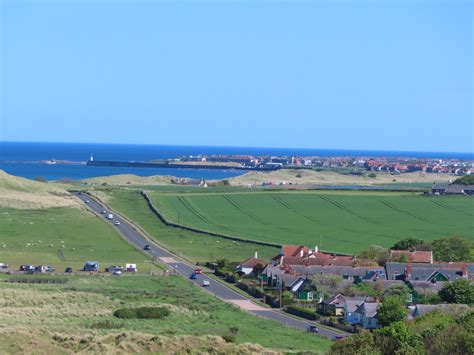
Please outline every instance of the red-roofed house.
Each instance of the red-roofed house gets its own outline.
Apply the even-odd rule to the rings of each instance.
[[[412,263],[428,263],[432,264],[433,262],[433,256],[432,251],[417,251],[397,250],[391,250],[391,257],[394,259],[398,260],[404,256],[406,257],[406,261]]]
[[[265,263],[259,259],[258,260],[258,256],[257,252],[255,252],[255,256],[247,259],[245,260],[236,267],[236,272],[241,273],[247,275],[251,274],[254,270],[255,266],[260,265],[258,264],[262,265],[262,269],[265,265]]]

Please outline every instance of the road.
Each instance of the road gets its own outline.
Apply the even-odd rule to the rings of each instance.
[[[261,306],[222,283],[206,276],[205,274],[197,275],[197,280],[191,280],[190,277],[195,271],[195,266],[187,263],[177,258],[164,248],[149,241],[140,233],[125,219],[115,213],[112,220],[108,219],[100,212],[107,209],[96,200],[89,195],[84,193],[76,195],[85,203],[87,208],[103,216],[105,222],[112,224],[117,221],[121,224],[114,226],[122,235],[126,239],[137,248],[147,253],[150,257],[155,258],[172,268],[180,275],[201,286],[204,279],[209,280],[209,285],[206,290],[226,302],[231,303],[255,315],[276,321],[288,326],[305,331],[310,323],[307,321],[297,319],[287,315],[279,311]],[[319,334],[333,340],[334,336],[341,336],[341,333],[325,328],[319,327]],[[144,250],[145,245],[149,245],[151,250]]]

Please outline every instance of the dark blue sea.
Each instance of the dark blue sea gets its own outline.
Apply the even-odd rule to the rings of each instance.
[[[240,175],[245,171],[223,170],[156,168],[100,167],[86,166],[85,163],[92,154],[95,160],[129,161],[144,161],[202,154],[208,155],[215,154],[270,155],[299,156],[353,156],[376,157],[381,156],[404,157],[421,157],[445,159],[455,159],[470,160],[474,158],[472,153],[403,152],[387,151],[343,150],[317,149],[221,147],[191,146],[139,145],[67,143],[48,143],[0,142],[0,168],[10,174],[28,178],[33,178],[41,176],[48,180],[56,180],[64,178],[69,178],[77,180],[93,177],[120,174],[134,174],[142,176],[161,175],[168,175],[198,179],[222,179]],[[50,164],[40,163],[49,160],[60,160],[72,162],[76,164]]]

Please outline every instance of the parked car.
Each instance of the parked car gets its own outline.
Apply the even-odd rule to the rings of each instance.
[[[194,273],[197,274],[202,274],[202,270],[198,268],[196,269],[195,269]]]
[[[101,210],[100,214],[101,212],[101,214],[105,214],[108,212],[105,210]]]
[[[204,281],[203,279],[202,286],[205,287],[209,287],[210,285],[210,284],[209,280],[205,279]]]
[[[114,225],[118,226],[119,224],[120,226],[120,221],[114,221]]]
[[[46,270],[44,271],[49,272],[54,272],[55,270],[55,268],[51,266],[47,265],[49,266],[46,266]]]
[[[312,333],[319,333],[319,328],[315,325],[309,325],[307,328],[307,332]]]
[[[151,249],[150,245],[146,244],[144,247],[144,250],[151,250]]]
[[[118,276],[122,275],[122,271],[120,270],[114,270],[112,273],[112,275]]]
[[[84,264],[83,271],[99,271],[99,262],[95,261],[89,261]]]
[[[192,275],[191,273],[190,279],[192,280],[196,280],[197,278],[197,276],[194,272]]]
[[[123,270],[123,266],[115,265],[113,266],[109,266],[105,268],[105,272],[113,272],[118,270],[121,271]]]
[[[0,268],[4,269],[8,268],[8,265],[4,263],[0,263]]]
[[[73,271],[72,267],[66,267],[65,272],[66,273],[72,273]]]
[[[334,336],[332,339],[332,340],[337,341],[342,340],[348,336],[337,335],[339,336]]]
[[[22,271],[27,271],[30,267],[32,265],[26,264],[22,265],[21,265],[19,270]]]

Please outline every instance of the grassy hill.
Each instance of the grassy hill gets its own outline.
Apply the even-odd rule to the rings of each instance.
[[[405,193],[339,191],[316,192],[312,191],[285,192],[211,193],[191,194],[163,193],[155,192],[149,193],[155,204],[169,220],[204,230],[243,237],[249,239],[281,243],[300,243],[310,246],[319,245],[321,240],[323,249],[338,252],[355,253],[373,244],[391,246],[399,239],[412,237],[429,240],[448,235],[459,235],[474,241],[474,199],[467,197],[429,197]]]
[[[0,208],[31,209],[58,207],[80,207],[78,201],[70,195],[67,191],[60,187],[50,183],[46,183],[13,176],[6,173],[0,169]]]

